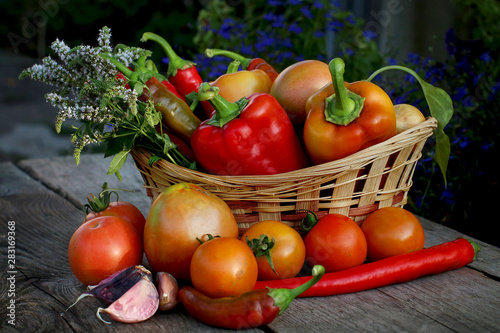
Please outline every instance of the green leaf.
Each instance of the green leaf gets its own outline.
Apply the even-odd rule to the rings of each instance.
[[[107,175],[111,175],[116,174],[117,178],[121,180],[121,176],[119,172],[125,162],[127,157],[130,150],[124,150],[115,155],[110,164],[110,166],[108,170]]]
[[[134,147],[136,136],[137,135],[133,132],[118,130],[116,133],[116,135],[107,140],[107,145],[104,157],[109,157],[117,154],[122,151],[130,150]]]
[[[152,154],[148,161],[148,164],[151,168],[154,164],[155,163],[159,161],[163,159],[162,158],[158,156],[153,154],[153,156]]]
[[[431,114],[438,121],[438,125],[435,132],[436,136],[436,144],[434,158],[440,169],[443,175],[444,181],[446,186],[446,173],[451,149],[449,138],[444,131],[444,129],[449,122],[454,113],[453,103],[449,95],[442,89],[434,86],[428,83],[424,80],[414,71],[402,66],[394,65],[384,67],[374,72],[366,81],[370,81],[377,75],[385,70],[396,69],[402,70],[410,74],[415,77],[421,86]]]

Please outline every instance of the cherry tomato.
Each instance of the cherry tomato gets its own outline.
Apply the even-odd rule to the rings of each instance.
[[[339,214],[329,214],[319,219],[316,225],[314,225],[304,238],[304,242],[306,247],[306,262],[311,267],[316,264],[324,265],[326,272],[340,271],[363,264],[366,259],[367,253],[367,243],[364,235],[360,227],[353,220],[346,216]]]
[[[291,65],[284,69],[276,78],[271,87],[270,94],[274,96],[287,113],[292,122],[297,125],[304,124],[307,116],[306,107],[306,103],[310,96],[320,90],[323,86],[332,81],[332,77],[329,68],[328,64],[317,60],[304,60]]]
[[[425,235],[423,227],[417,217],[410,212],[402,208],[396,207],[386,207],[377,210],[369,215],[362,224],[361,228],[365,235],[367,241],[368,249],[367,260],[374,261],[393,256],[405,253],[423,249],[425,242]]]
[[[194,184],[180,183],[169,187],[159,195],[152,205],[146,220],[144,232],[144,250],[149,263],[154,271],[167,271],[177,279],[190,280],[190,263],[192,255],[200,244],[197,239],[206,234],[216,236],[237,238],[239,233],[236,221],[228,205],[221,199],[215,195]]]
[[[134,226],[138,232],[142,240],[142,237],[146,220],[143,214],[137,207],[130,203],[123,201],[113,201],[115,202],[110,202],[108,207],[104,210],[99,212],[91,212],[87,214],[86,219],[87,221],[101,216],[115,216],[120,217],[126,220]]]
[[[222,237],[209,240],[198,247],[192,257],[190,265],[191,280],[194,288],[206,295],[213,298],[236,296],[253,289],[257,281],[258,273],[258,269],[257,262],[253,253],[247,245],[242,242],[237,238],[229,237]]]
[[[76,278],[86,285],[96,285],[105,278],[120,270],[130,266],[141,264],[143,253],[141,239],[136,229],[127,221],[122,218],[113,216],[101,216],[88,221],[82,224],[74,233],[70,240],[68,248],[68,256],[70,267]]]
[[[275,270],[274,272],[265,255],[261,255],[256,258],[259,270],[258,279],[263,280],[282,279],[294,277],[299,273],[303,266],[306,254],[304,242],[300,234],[293,228],[279,221],[268,220],[259,222],[249,227],[242,236],[240,240],[247,244],[247,237],[250,242],[260,239],[262,235],[266,235],[268,240],[271,241],[274,239],[274,244],[269,252]]]

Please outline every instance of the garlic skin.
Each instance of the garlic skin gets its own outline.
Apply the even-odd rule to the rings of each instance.
[[[152,277],[151,272],[141,265],[137,265],[135,266],[131,266],[115,273],[103,280],[97,285],[88,286],[86,292],[79,296],[75,302],[66,309],[66,312],[83,298],[88,296],[95,297],[109,305],[118,299],[139,281],[143,277],[147,275],[151,281]]]
[[[413,106],[408,104],[398,104],[394,106],[396,114],[396,118],[397,132],[398,134],[419,124],[420,123],[425,121],[426,119],[420,110]]]
[[[103,323],[111,324],[111,322],[105,320],[101,317],[101,313],[105,313],[113,320],[125,323],[135,323],[145,321],[154,315],[158,309],[159,305],[159,296],[155,285],[148,276],[144,276],[131,288],[107,308],[98,308],[96,315]]]
[[[179,290],[177,280],[170,274],[166,272],[158,272],[156,276],[156,285],[159,295],[159,311],[167,311],[172,309],[178,304],[179,300],[177,295]]]

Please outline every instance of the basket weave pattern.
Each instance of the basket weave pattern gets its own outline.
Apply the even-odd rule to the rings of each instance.
[[[148,162],[151,154],[143,149],[135,149],[131,152],[136,165],[142,175],[148,195],[152,201],[167,187],[180,182],[194,183],[217,195],[229,205],[236,219],[241,233],[256,222],[266,220],[278,220],[295,228],[299,227],[308,210],[315,212],[319,217],[332,213],[338,213],[348,216],[360,224],[372,212],[379,208],[391,206],[403,207],[407,201],[407,195],[410,188],[415,167],[421,155],[422,148],[437,126],[437,119],[430,117],[424,122],[381,143],[367,148],[343,159],[281,174],[261,176],[219,176],[191,170],[162,160],[149,167]]]

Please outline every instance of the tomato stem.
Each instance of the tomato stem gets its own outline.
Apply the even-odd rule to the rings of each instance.
[[[338,125],[347,125],[357,118],[358,118],[363,108],[365,98],[362,97],[347,89],[345,86],[343,75],[345,71],[345,62],[340,58],[335,58],[330,61],[329,66],[332,77],[332,82],[335,93],[325,99],[325,116],[326,120]]]
[[[270,250],[274,247],[275,243],[275,239],[273,238],[269,239],[268,235],[262,234],[259,239],[254,238],[251,241],[247,235],[246,239],[246,243],[254,253],[255,257],[265,256],[270,266],[274,273],[278,275],[276,271],[271,257]]]

